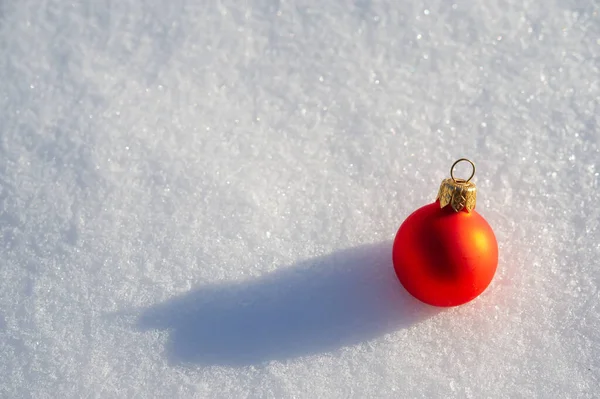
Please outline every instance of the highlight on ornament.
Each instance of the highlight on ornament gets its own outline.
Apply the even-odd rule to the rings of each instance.
[[[442,180],[435,201],[416,210],[402,223],[396,235],[393,246],[393,261],[395,272],[401,283],[409,293],[421,301],[434,306],[450,307],[467,303],[483,293],[493,279],[498,263],[498,245],[493,231],[489,224],[476,210],[477,187],[472,181],[476,170],[473,162],[465,158],[460,158],[450,167],[450,177]],[[454,169],[461,162],[468,162],[472,167],[472,172],[468,179],[455,178]]]

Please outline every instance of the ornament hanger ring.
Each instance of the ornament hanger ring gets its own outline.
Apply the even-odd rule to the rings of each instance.
[[[472,168],[472,172],[469,178],[465,181],[463,182],[467,183],[474,177],[475,171],[475,167],[474,163],[470,160],[465,158],[461,158],[456,161],[451,167],[450,173],[452,179],[456,184],[457,180],[454,176],[454,169],[457,164],[463,161],[465,161],[471,164]],[[463,179],[458,179],[461,180]]]

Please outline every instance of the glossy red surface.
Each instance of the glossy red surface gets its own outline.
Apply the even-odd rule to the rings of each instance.
[[[492,280],[496,270],[498,261],[498,248],[495,236],[487,221],[475,211],[469,213],[465,211],[455,212],[450,206],[440,209],[439,201],[416,210],[406,219],[398,230],[393,247],[393,261],[396,274],[407,291],[420,300],[431,305],[448,307],[460,305],[470,301],[482,293],[488,286]]]

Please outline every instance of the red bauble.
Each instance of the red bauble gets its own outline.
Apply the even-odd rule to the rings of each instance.
[[[498,261],[498,248],[495,236],[487,221],[473,209],[475,205],[475,186],[467,181],[453,178],[444,180],[437,201],[418,209],[405,220],[399,229],[394,242],[393,251],[393,263],[398,278],[408,292],[418,299],[431,305],[446,307],[461,305],[474,299],[486,289],[492,280],[496,270]],[[465,200],[472,194],[471,210],[465,207]],[[458,205],[452,201],[455,194],[459,195],[462,200]],[[469,186],[470,194],[461,189]]]

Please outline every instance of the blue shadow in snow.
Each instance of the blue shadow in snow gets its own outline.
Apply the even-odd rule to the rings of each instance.
[[[391,243],[388,242],[349,249],[299,263],[250,281],[200,287],[182,296],[154,306],[142,312],[137,324],[141,330],[159,329],[171,331],[167,349],[169,358],[173,363],[236,366],[256,364],[272,360],[284,360],[300,356],[328,352],[347,346],[358,344],[411,325],[437,313],[439,309],[423,304],[410,296],[397,281],[391,262]]]

